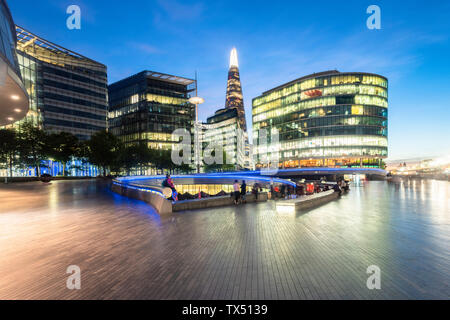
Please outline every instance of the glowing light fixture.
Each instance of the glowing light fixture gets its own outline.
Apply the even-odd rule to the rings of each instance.
[[[233,48],[230,55],[230,68],[232,67],[236,67],[238,68],[239,66],[238,61],[237,52],[236,48]]]
[[[11,117],[8,117],[7,120],[9,121],[13,121],[15,119]]]
[[[204,103],[204,99],[200,97],[193,97],[189,99],[189,102],[196,105]]]
[[[11,99],[13,100],[17,100],[16,101],[20,99],[21,98],[17,95],[11,95]]]
[[[13,110],[17,113],[23,112],[22,111],[22,110],[18,108],[17,108]]]

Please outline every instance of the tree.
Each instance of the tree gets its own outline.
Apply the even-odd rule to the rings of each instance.
[[[47,135],[41,128],[35,126],[30,122],[25,122],[22,126],[20,130],[18,135],[19,141],[19,147],[20,161],[27,166],[33,166],[36,170],[37,176],[40,176],[40,165],[43,160],[45,160],[48,155],[48,151],[46,147]]]
[[[88,148],[87,153],[87,157],[90,163],[94,164],[103,169],[103,173],[106,177],[106,170],[111,167],[116,165],[123,145],[121,141],[117,137],[110,133],[104,130],[105,131],[100,131],[92,135],[90,140],[87,143]]]
[[[16,131],[9,129],[0,129],[0,162],[5,164],[5,168],[9,171],[10,177],[12,177],[13,166],[16,161],[17,155],[19,151],[19,140]]]
[[[120,152],[119,160],[121,169],[123,167],[129,176],[132,168],[139,168],[141,176],[143,173],[143,167],[146,167],[154,158],[154,152],[148,148],[148,145],[144,143],[140,143],[136,145],[133,145],[123,148]]]
[[[205,172],[223,172],[235,170],[235,165],[231,164],[227,164],[227,154],[225,150],[223,152],[223,162],[222,164],[216,163],[214,163],[210,165],[205,165]],[[214,152],[213,150],[213,154],[212,156],[214,157],[215,150]]]
[[[172,154],[171,150],[151,150],[152,153],[151,162],[157,169],[163,170],[165,169],[171,171],[177,166],[173,163],[172,158]]]
[[[54,160],[63,164],[63,176],[65,176],[66,166],[67,162],[71,160],[71,158],[77,155],[80,147],[78,139],[75,135],[65,132],[61,132],[59,133],[54,133],[49,135],[46,145],[48,149],[48,153],[50,157],[54,159]]]

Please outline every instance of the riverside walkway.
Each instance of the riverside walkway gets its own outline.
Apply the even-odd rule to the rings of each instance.
[[[448,299],[450,295],[450,222],[449,205],[450,183],[430,181],[396,185],[383,182],[371,182],[362,187],[352,186],[351,192],[340,199],[309,211],[296,214],[281,214],[276,211],[276,203],[272,201],[241,206],[178,212],[168,217],[161,217],[146,203],[117,195],[110,191],[105,183],[93,181],[57,181],[47,186],[38,182],[0,186],[0,299],[406,299]],[[66,289],[67,268],[72,264],[81,268],[81,290]],[[381,269],[381,290],[368,290],[366,269],[373,264]]]

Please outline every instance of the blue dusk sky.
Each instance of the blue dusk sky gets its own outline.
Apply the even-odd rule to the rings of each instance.
[[[197,1],[165,0],[150,1],[138,0],[129,1],[107,0],[8,0],[15,23],[42,37],[107,65],[110,84],[145,69],[192,78],[197,70],[199,82],[199,94],[207,101],[201,106],[200,119],[204,120],[217,109],[224,107],[229,54],[233,47],[237,48],[248,123],[251,123],[251,100],[262,92],[289,81],[311,73],[329,70],[368,72],[381,74],[389,78],[389,151],[391,160],[450,154],[450,1],[438,0],[416,1],[382,1],[378,0],[342,1]],[[73,3],[81,7],[81,30],[69,30],[66,26],[66,8]],[[366,26],[367,6],[377,4],[381,9],[381,30],[369,30]]]

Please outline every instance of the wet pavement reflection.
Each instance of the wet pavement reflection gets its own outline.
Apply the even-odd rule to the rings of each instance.
[[[340,199],[306,212],[277,212],[273,202],[183,212],[162,218],[147,204],[111,193],[105,182],[91,180],[87,181],[58,181],[47,185],[39,183],[0,185],[0,299],[405,299],[450,299],[450,183],[441,181],[411,181],[398,184],[383,182],[368,182],[352,188],[351,192]],[[81,290],[66,289],[66,268],[77,264],[81,269]],[[381,269],[381,290],[369,290],[366,285],[369,275],[366,271],[373,264]]]

